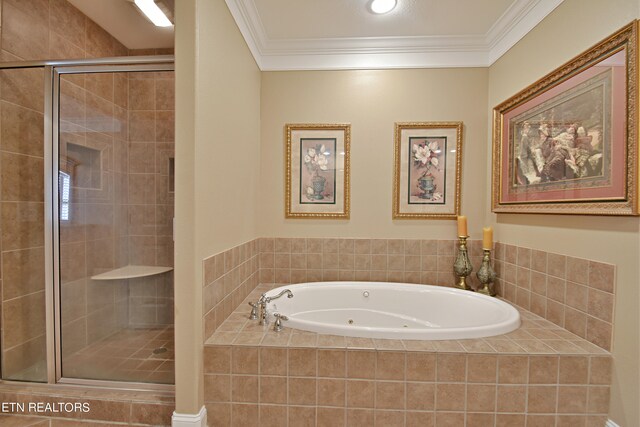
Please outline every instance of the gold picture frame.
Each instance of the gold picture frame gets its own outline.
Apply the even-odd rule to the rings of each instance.
[[[285,218],[341,219],[350,219],[350,124],[285,124]]]
[[[455,219],[460,213],[462,162],[463,121],[453,121],[449,122],[395,122],[394,148],[393,219]]]
[[[494,108],[492,179],[492,212],[499,213],[567,214],[594,215],[638,215],[638,135],[637,131],[638,67],[637,47],[638,39],[638,25],[634,21]]]

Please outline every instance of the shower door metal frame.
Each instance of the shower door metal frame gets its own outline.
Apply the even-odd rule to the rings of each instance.
[[[146,61],[132,62],[127,61],[128,58],[115,58],[111,60],[97,61],[88,64],[81,61],[71,64],[65,64],[52,67],[52,133],[52,157],[51,168],[52,188],[53,260],[54,317],[55,333],[55,383],[98,386],[115,388],[168,390],[173,389],[173,385],[167,384],[115,381],[91,379],[67,378],[62,376],[62,333],[61,308],[60,255],[59,251],[60,235],[59,210],[59,189],[57,178],[59,174],[59,122],[60,100],[60,76],[67,74],[78,74],[118,72],[151,72],[174,71],[173,58],[149,57]]]
[[[59,245],[60,241],[58,172],[59,174],[59,103],[60,75],[67,74],[116,72],[152,72],[175,71],[173,54],[152,56],[119,57],[72,60],[21,61],[0,63],[0,70],[13,69],[44,68],[44,190],[45,295],[47,378],[47,384],[85,385],[126,390],[145,390],[168,391],[174,390],[175,386],[168,384],[66,378],[62,376],[62,345],[60,261]],[[1,383],[13,383],[17,381],[0,379]]]

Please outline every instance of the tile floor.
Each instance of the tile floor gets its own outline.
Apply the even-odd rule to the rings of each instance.
[[[62,373],[64,378],[74,378],[138,382],[147,382],[169,384],[174,384],[174,330],[172,326],[157,328],[125,329],[86,347],[74,354],[63,359]]]

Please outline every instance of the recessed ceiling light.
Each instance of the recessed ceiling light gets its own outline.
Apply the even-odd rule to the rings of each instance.
[[[371,5],[370,3],[370,8],[373,13],[380,14],[384,14],[389,12],[394,9],[397,3],[397,0],[372,0]]]
[[[162,10],[157,5],[154,0],[134,0],[135,5],[138,7],[155,26],[164,27],[169,27],[173,25]]]

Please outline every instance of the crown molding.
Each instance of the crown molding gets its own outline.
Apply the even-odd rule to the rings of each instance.
[[[479,67],[488,67],[505,53],[559,5],[564,0],[516,0],[485,34],[474,36],[373,37],[305,39],[269,39],[267,35],[253,0],[225,0],[227,5],[259,67],[263,71],[410,68]]]
[[[241,0],[225,0],[226,4],[240,31],[259,68],[263,71],[261,59],[262,55],[261,51],[264,49],[264,44],[267,39],[266,34],[257,10],[253,1]]]
[[[488,65],[491,65],[503,55],[565,0],[516,0],[488,31],[486,37],[486,42],[488,49]]]

